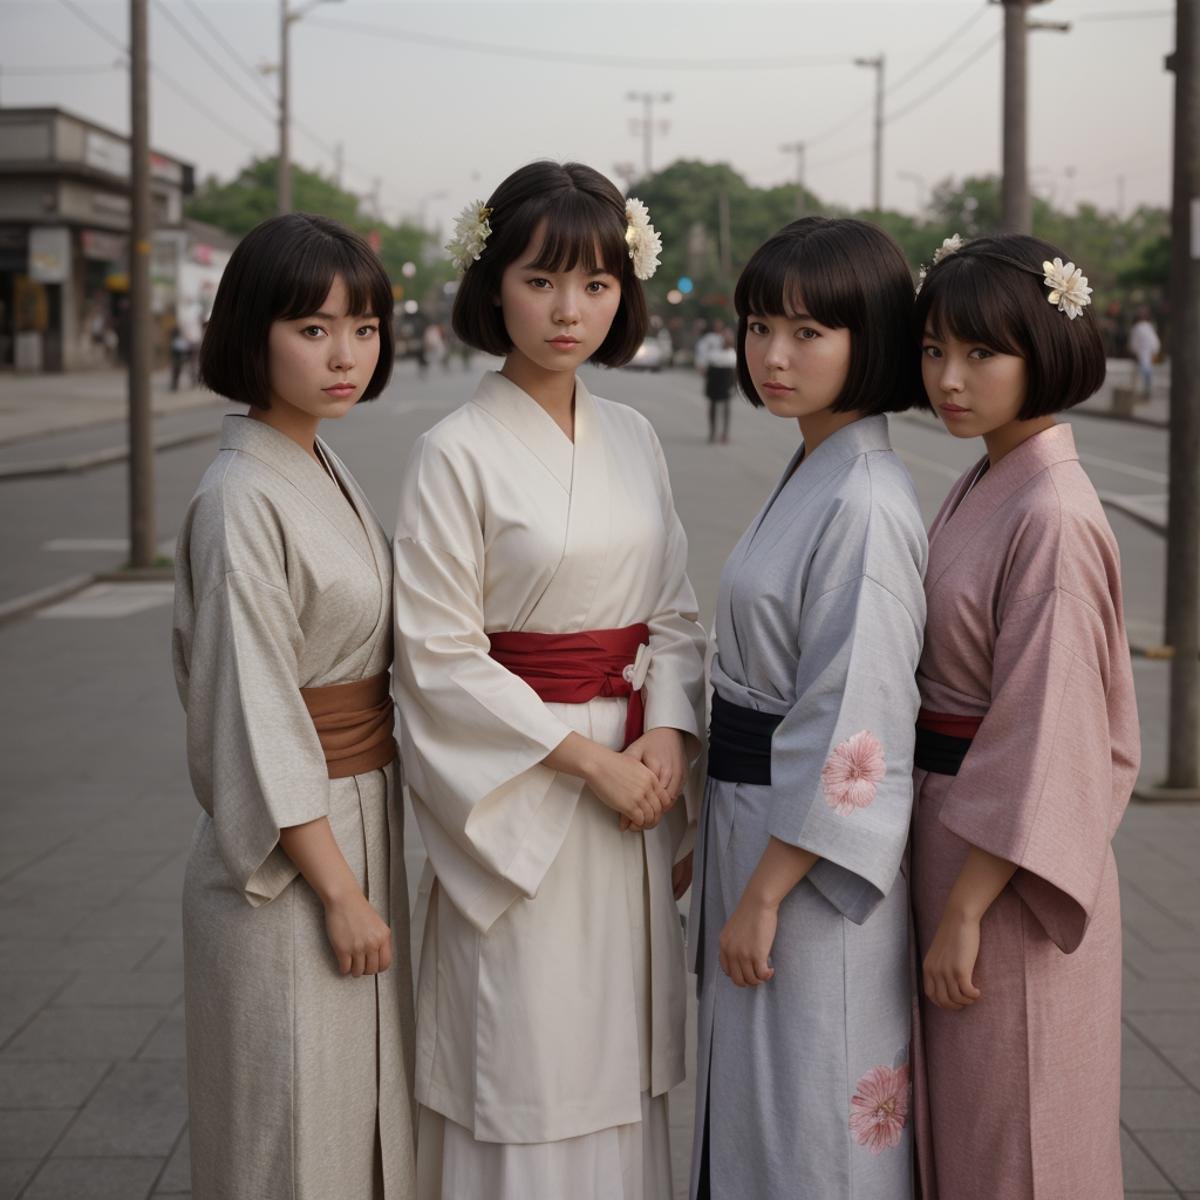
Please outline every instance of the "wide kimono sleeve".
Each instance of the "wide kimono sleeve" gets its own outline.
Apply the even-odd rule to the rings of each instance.
[[[1130,657],[1121,615],[1119,565],[1111,535],[1079,523],[1065,529],[1029,529],[1012,553],[1014,564],[999,606],[990,706],[940,812],[941,821],[962,839],[1018,866],[1011,883],[1051,939],[1066,953],[1076,949],[1084,937],[1109,859],[1111,839],[1127,803],[1139,764],[1139,740]]]
[[[911,515],[873,514],[866,530],[854,519],[832,522],[812,560],[805,585],[798,627],[799,653],[794,703],[776,730],[772,743],[772,790],[778,797],[768,829],[772,836],[819,856],[806,878],[846,918],[861,925],[893,887],[907,840],[912,804],[912,764],[919,696],[915,678],[923,641],[925,609],[921,576],[925,553],[924,534],[915,511]],[[845,577],[856,558],[873,569]],[[874,541],[870,553],[858,551],[868,536]]]
[[[252,906],[273,900],[297,875],[297,869],[279,845],[279,830],[328,815],[329,779],[322,747],[299,689],[298,654],[304,638],[285,579],[269,580],[239,569],[226,569],[227,558],[220,529],[197,536],[193,521],[189,564],[184,564],[177,590],[173,653],[177,684],[185,708],[189,771],[196,796],[213,821],[216,845],[234,883]]]
[[[541,762],[571,731],[524,681],[491,658],[483,607],[484,544],[482,487],[468,463],[454,461],[425,435],[415,446],[402,489],[395,543],[395,660],[393,683],[401,718],[402,756],[419,826],[440,883],[463,914],[484,932],[518,895],[534,897],[565,836],[579,792],[578,781],[555,787],[557,775]]]
[[[687,575],[687,539],[673,502],[667,467],[660,443],[650,429],[658,472],[662,519],[666,532],[666,547],[660,569],[657,600],[647,622],[651,632],[649,665],[645,681],[645,729],[673,727],[688,735],[689,759],[699,755],[705,721],[704,657],[706,641],[693,588]]]

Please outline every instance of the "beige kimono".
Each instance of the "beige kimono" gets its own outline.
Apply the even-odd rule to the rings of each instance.
[[[256,419],[229,415],[223,423],[221,448],[188,509],[178,540],[173,658],[179,691],[186,711],[189,770],[201,813],[184,887],[185,973],[192,1182],[194,1200],[367,1200],[412,1196],[414,1163],[411,1097],[411,982],[407,932],[408,914],[396,766],[331,781],[319,740],[298,689],[360,680],[387,670],[391,659],[389,545],[368,503],[347,470],[321,442],[318,447],[338,482],[291,440]],[[389,972],[357,979],[340,975],[327,939],[322,904],[278,845],[279,829],[327,816],[341,850],[374,907],[393,928],[395,959]]]
[[[397,692],[402,751],[416,815],[433,869],[418,986],[417,1100],[485,1143],[553,1143],[642,1121],[644,1096],[659,1097],[684,1077],[685,975],[680,924],[671,889],[671,867],[682,852],[689,816],[679,804],[653,832],[619,832],[618,819],[577,778],[548,770],[540,761],[573,730],[619,750],[627,701],[603,697],[575,705],[543,702],[527,684],[489,657],[489,632],[572,632],[648,623],[651,633],[632,671],[634,686],[645,686],[646,728],[673,727],[698,737],[703,727],[703,636],[686,572],[686,539],[673,507],[662,451],[648,421],[629,408],[594,398],[576,381],[574,444],[534,400],[500,375],[486,375],[474,398],[417,441],[404,483],[396,533]],[[577,1180],[567,1195],[592,1195]],[[551,1195],[554,1184],[544,1179],[537,1194]]]

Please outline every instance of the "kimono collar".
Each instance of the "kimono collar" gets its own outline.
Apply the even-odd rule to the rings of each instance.
[[[1065,423],[1059,423],[1028,438],[979,476],[987,456],[977,461],[955,484],[944,502],[930,530],[930,561],[926,577],[931,587],[979,530],[1017,491],[1035,477],[1058,463],[1078,460],[1072,427]]]
[[[581,379],[576,374],[574,402],[575,444],[568,438],[547,411],[524,390],[497,372],[491,372],[482,377],[472,401],[503,425],[537,457],[566,491],[570,491],[576,447],[595,426],[592,397]]]
[[[319,463],[290,438],[266,423],[247,416],[232,414],[223,417],[220,449],[237,451],[256,458],[280,474],[319,510],[369,565],[376,566],[366,530],[368,514],[360,514],[361,493],[328,445],[318,438],[317,444],[324,457],[338,476],[340,486]]]

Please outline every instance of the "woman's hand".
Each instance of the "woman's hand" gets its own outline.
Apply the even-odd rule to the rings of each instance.
[[[687,855],[672,867],[672,879],[673,895],[676,901],[682,898],[692,884],[694,856],[690,850]]]
[[[339,972],[357,977],[377,974],[388,969],[392,962],[391,930],[360,891],[355,890],[327,903],[325,911],[326,932],[336,958]]]
[[[973,983],[972,977],[980,946],[980,920],[953,908],[947,907],[923,964],[923,983],[925,994],[931,1002],[940,1008],[957,1011],[974,1003],[983,994]]]
[[[778,920],[778,906],[759,900],[747,889],[721,933],[719,940],[719,958],[721,968],[736,986],[753,988],[773,978],[774,969],[768,962],[776,933]]]
[[[674,799],[661,784],[655,772],[632,755],[599,747],[584,778],[588,785],[604,804],[620,814],[623,828],[649,829],[656,826],[664,813],[672,807]]]
[[[660,727],[647,731],[622,752],[638,760],[653,771],[673,804],[682,792],[687,779],[688,765],[681,731],[667,727]],[[621,831],[628,829],[630,824],[627,818],[622,818]]]

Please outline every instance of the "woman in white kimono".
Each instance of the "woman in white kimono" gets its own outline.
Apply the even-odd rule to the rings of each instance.
[[[462,217],[453,250],[465,272],[452,313],[455,331],[464,344],[505,357],[501,372],[485,376],[473,398],[417,441],[403,485],[395,542],[396,688],[402,747],[415,813],[430,858],[418,988],[419,1196],[424,1200],[658,1200],[671,1194],[666,1091],[684,1078],[685,968],[674,890],[687,887],[686,812],[676,804],[703,726],[703,639],[661,448],[649,423],[633,410],[592,396],[575,370],[587,360],[612,365],[629,360],[644,335],[647,316],[639,280],[652,273],[658,242],[643,207],[587,166],[542,162],[520,169]]]
[[[776,488],[731,554],[722,574],[716,613],[713,712],[690,930],[700,995],[692,1196],[776,1200],[905,1200],[912,1194],[909,1101],[910,982],[907,891],[900,867],[909,825],[918,660],[923,640],[926,541],[911,479],[889,444],[887,412],[909,408],[918,387],[907,336],[914,289],[902,253],[885,233],[860,221],[811,217],[790,224],[755,253],[737,284],[739,382],[751,402],[798,424],[803,439]]]
[[[388,670],[391,664],[391,556],[387,539],[355,479],[316,434],[321,419],[337,418],[386,387],[392,363],[391,287],[377,257],[358,236],[325,218],[296,215],[266,220],[241,241],[224,273],[201,351],[201,378],[214,392],[251,405],[247,415],[225,417],[220,450],[190,504],[177,541],[173,659],[186,716],[189,770],[202,809],[185,878],[183,905],[192,1192],[196,1200],[405,1200],[413,1195],[412,1006],[407,900]]]

